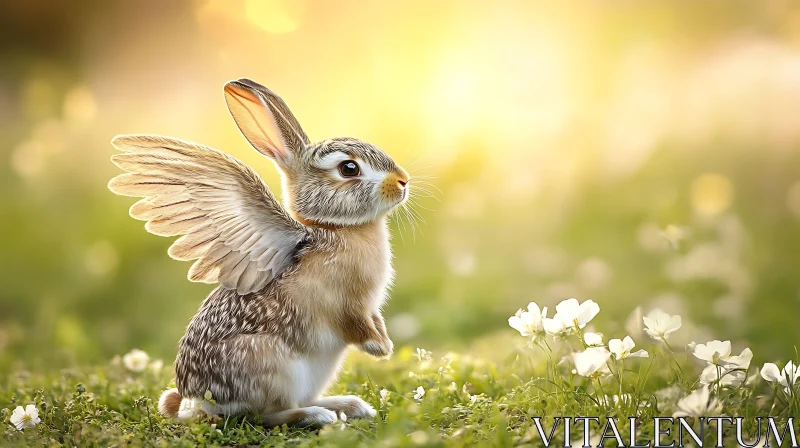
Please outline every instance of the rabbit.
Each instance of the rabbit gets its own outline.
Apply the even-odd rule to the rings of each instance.
[[[334,138],[312,144],[283,100],[269,89],[246,78],[225,83],[224,96],[231,115],[247,141],[275,164],[282,177],[283,207],[256,173],[236,158],[214,149],[168,137],[141,135],[116,135],[111,144],[123,153],[112,155],[112,162],[127,173],[114,177],[107,186],[116,194],[143,198],[129,209],[131,217],[145,221],[147,231],[160,236],[180,236],[167,253],[176,260],[197,260],[188,272],[188,280],[218,285],[203,302],[180,341],[175,366],[177,387],[163,392],[157,405],[161,415],[182,419],[243,414],[259,415],[265,425],[320,426],[334,421],[343,414],[348,418],[373,418],[377,411],[358,396],[322,396],[339,372],[349,345],[378,358],[391,356],[393,349],[381,312],[394,276],[386,215],[409,198],[410,175],[378,147],[354,138]]]

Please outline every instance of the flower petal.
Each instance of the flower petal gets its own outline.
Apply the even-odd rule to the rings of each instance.
[[[779,381],[779,379],[782,375],[776,364],[772,363],[765,363],[762,368],[760,372],[763,379],[769,382],[774,384]]]
[[[636,346],[633,340],[630,336],[626,336],[623,340],[622,342],[622,346],[624,350],[629,351]]]
[[[620,356],[623,351],[623,342],[619,339],[613,339],[609,341],[608,345],[610,352],[611,352],[619,359]]]
[[[529,312],[536,315],[540,315],[541,312],[539,306],[534,302],[530,302],[527,307],[528,311]]]
[[[590,321],[599,313],[600,309],[598,304],[591,300],[588,300],[579,305],[576,315],[576,317],[580,325],[585,325]]]
[[[576,298],[571,298],[561,301],[556,307],[556,313],[559,313],[572,316],[575,315],[579,307],[579,303]]]

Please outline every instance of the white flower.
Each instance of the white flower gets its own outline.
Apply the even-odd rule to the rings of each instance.
[[[716,340],[703,344],[696,344],[693,354],[699,359],[704,360],[713,365],[719,365],[724,367],[728,370],[741,369],[745,369],[749,368],[750,362],[752,360],[753,354],[749,348],[745,348],[740,355],[733,356],[731,353],[731,345],[730,341],[721,341]]]
[[[149,355],[145,352],[141,350],[137,349],[132,349],[129,353],[125,354],[122,358],[123,365],[129,370],[133,372],[140,372],[144,371],[147,367],[150,359]]]
[[[602,334],[596,333],[588,332],[584,334],[584,341],[586,345],[590,347],[597,346],[604,346]]]
[[[687,396],[678,401],[676,411],[672,417],[694,417],[713,416],[718,415],[722,408],[721,403],[715,398],[710,398],[710,391],[706,386],[696,390]]]
[[[700,376],[699,382],[704,385],[714,384],[718,382],[722,386],[738,387],[746,378],[746,371],[729,369],[725,367],[712,364],[708,364],[706,368],[702,372]]]
[[[573,360],[577,374],[586,377],[592,377],[593,375],[607,371],[608,367],[606,363],[611,354],[603,347],[591,347],[582,352],[577,352],[572,354]]]
[[[749,369],[750,363],[752,359],[753,355],[752,351],[748,348],[745,348],[740,355],[724,357],[718,363],[729,370],[735,370],[733,369],[741,370],[745,370]]]
[[[552,319],[543,318],[543,328],[547,333],[555,335],[561,334],[577,328],[583,329],[600,311],[599,305],[590,299],[580,304],[576,299],[572,298],[563,301],[556,306],[556,313]]]
[[[567,322],[560,320],[555,316],[552,318],[547,318],[543,319],[543,325],[544,331],[548,334],[556,336],[564,334],[568,332],[571,328]]]
[[[162,360],[158,359],[153,361],[149,364],[148,369],[154,374],[156,374],[160,373],[162,369],[164,364]]]
[[[428,360],[430,360],[432,352],[426,350],[420,347],[416,348],[416,355],[418,359],[420,362]]]
[[[527,307],[528,311],[518,310],[516,314],[508,319],[509,325],[520,333],[523,337],[532,336],[536,337],[544,334],[543,322],[547,313],[547,307],[540,309],[536,303],[530,302]]]
[[[772,363],[765,363],[761,370],[761,376],[767,381],[773,384],[778,384],[784,387],[788,394],[790,385],[793,385],[800,377],[800,366],[795,367],[792,361],[788,361],[782,370],[779,370],[776,364]]]
[[[672,316],[659,309],[653,309],[647,316],[643,317],[643,321],[646,327],[645,330],[649,336],[655,339],[666,339],[669,334],[677,330],[681,327],[681,317],[677,315]]]
[[[639,350],[635,352],[630,352],[635,346],[634,340],[630,336],[626,336],[623,340],[617,339],[613,339],[609,341],[608,347],[611,353],[613,353],[617,360],[622,360],[631,357],[649,357],[648,353],[644,350]]]
[[[420,386],[414,390],[414,399],[419,400],[421,400],[424,396],[425,395],[425,391],[423,387],[421,386]]]
[[[730,358],[731,352],[731,341],[723,341],[715,340],[709,342],[706,344],[697,344],[694,349],[693,354],[699,359],[704,360],[712,364],[719,364],[722,359]]]
[[[381,389],[379,393],[380,397],[380,403],[384,405],[388,403],[389,396],[390,392],[386,389]]]
[[[707,361],[709,364],[702,372],[700,378],[700,383],[706,385],[718,383],[723,386],[737,387],[745,381],[746,377],[746,372],[750,365],[753,355],[752,351],[748,348],[745,348],[740,355],[732,356],[731,351],[731,345],[730,341],[723,341],[716,340],[703,344],[697,344],[694,349],[693,354],[699,359]]]
[[[33,427],[41,422],[38,409],[33,404],[29,404],[23,410],[22,406],[17,406],[10,417],[10,422],[15,426],[17,430],[21,431],[29,427]]]

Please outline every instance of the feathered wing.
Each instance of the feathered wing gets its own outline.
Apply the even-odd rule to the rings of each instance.
[[[164,236],[182,235],[169,249],[169,256],[179,260],[197,260],[187,274],[191,281],[220,284],[241,294],[259,291],[291,264],[298,246],[308,235],[307,228],[290,217],[257,174],[235,158],[214,149],[168,137],[136,135],[114,137],[112,144],[124,153],[112,156],[113,163],[128,172],[117,176],[109,182],[109,189],[119,195],[144,197],[130,208],[130,215],[136,219],[147,221],[145,228],[153,234]]]

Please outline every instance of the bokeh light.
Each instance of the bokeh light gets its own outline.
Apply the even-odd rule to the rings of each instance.
[[[132,200],[110,194],[105,185],[118,171],[109,161],[114,134],[155,132],[220,148],[254,167],[277,193],[281,185],[271,163],[247,145],[225,109],[221,85],[231,79],[248,76],[281,94],[313,140],[346,135],[365,139],[385,149],[417,179],[419,228],[398,217],[391,221],[397,276],[385,314],[398,343],[457,349],[496,331],[508,331],[506,318],[531,299],[547,307],[571,296],[597,301],[609,322],[626,322],[632,308],[660,306],[695,323],[686,332],[743,340],[760,356],[782,356],[800,341],[794,310],[800,309],[800,232],[800,128],[795,117],[800,105],[800,6],[787,1],[683,2],[400,2],[237,0],[110,2],[48,2],[33,0],[0,5],[0,217],[0,364],[18,362],[52,364],[103,359],[139,347],[159,358],[170,359],[189,319],[211,287],[186,281],[187,264],[168,260],[169,239],[152,236],[126,214]]]

